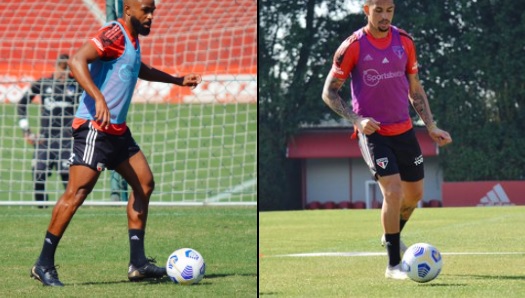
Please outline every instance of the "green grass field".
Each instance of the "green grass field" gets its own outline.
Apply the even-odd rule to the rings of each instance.
[[[165,264],[169,254],[177,248],[190,247],[199,251],[203,256],[207,265],[205,278],[198,284],[189,286],[178,285],[165,278],[160,280],[132,283],[127,280],[127,269],[129,258],[129,246],[127,236],[127,221],[125,207],[84,207],[80,208],[70,224],[58,247],[56,258],[59,276],[65,287],[61,288],[45,287],[39,282],[29,278],[29,271],[41,250],[46,229],[50,219],[51,209],[39,209],[28,207],[0,207],[0,225],[3,229],[0,262],[3,273],[0,289],[0,297],[257,297],[257,261],[256,254],[257,232],[257,215],[255,207],[150,207],[145,244],[146,255],[157,258],[158,263]]]
[[[387,280],[384,276],[387,260],[386,254],[377,256],[312,256],[294,257],[289,254],[319,253],[386,252],[379,244],[382,233],[379,210],[327,210],[284,212],[259,212],[259,293],[261,297],[525,297],[525,207],[484,207],[480,208],[431,208],[417,209],[403,231],[402,238],[407,245],[419,242],[427,242],[437,247],[443,254],[443,269],[438,278],[428,283],[421,284],[411,281]]]

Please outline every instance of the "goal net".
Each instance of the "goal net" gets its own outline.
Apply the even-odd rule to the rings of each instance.
[[[135,139],[148,159],[155,179],[155,190],[151,199],[151,205],[177,204],[182,205],[225,204],[256,205],[257,199],[257,22],[257,3],[253,0],[229,0],[157,1],[151,34],[141,38],[142,61],[174,75],[181,76],[192,72],[202,74],[203,82],[194,89],[159,83],[154,83],[138,80],[127,121]],[[34,81],[53,74],[56,58],[63,53],[71,55],[105,23],[105,0],[66,1],[9,0],[0,2],[0,15],[10,27],[0,32],[0,113],[0,205],[42,205],[34,201],[33,173],[32,169],[34,148],[25,141],[18,121],[17,104]],[[103,171],[95,188],[86,200],[85,205],[126,204],[112,200],[111,171]],[[56,169],[51,169],[45,185],[51,206],[63,192],[64,187]],[[27,108],[29,125],[33,132],[38,132],[42,107],[37,96]]]

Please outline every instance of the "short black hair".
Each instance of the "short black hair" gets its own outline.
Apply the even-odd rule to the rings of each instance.
[[[69,55],[64,53],[62,54],[60,54],[57,59],[57,63],[66,62],[69,60]]]

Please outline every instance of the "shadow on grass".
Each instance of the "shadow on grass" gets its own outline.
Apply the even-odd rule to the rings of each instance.
[[[465,283],[419,283],[418,286],[423,287],[463,287],[468,285]]]
[[[153,284],[170,283],[174,283],[169,277],[165,276],[165,277],[157,279],[146,279],[142,281],[132,282],[126,279],[125,280],[113,281],[92,282],[76,283],[74,284],[78,285],[108,285],[112,284],[133,283],[138,283],[136,284],[144,283]],[[248,273],[244,274],[240,274],[233,273],[229,274],[206,274],[203,280],[204,281],[212,279],[234,276],[257,277],[257,274],[250,274]],[[199,286],[204,285],[207,283],[199,283],[191,286]]]
[[[483,279],[494,280],[525,280],[525,275],[487,275],[465,274],[457,274],[453,275],[447,274],[447,276],[463,278]],[[422,283],[418,286],[431,287],[456,287],[467,286],[467,283]]]
[[[241,274],[231,273],[229,274],[206,274],[204,278],[205,279],[211,279],[228,277],[233,276],[253,277],[257,277],[259,275],[255,274],[245,273]]]
[[[126,283],[137,284],[142,284],[146,283],[151,284],[170,283],[174,283],[167,276],[162,278],[156,279],[145,279],[141,281],[138,281],[132,282],[127,279],[120,280],[116,281],[95,281],[79,283],[75,283],[75,285],[101,285],[122,284]]]
[[[483,279],[500,280],[525,280],[525,275],[479,275],[473,274],[475,275],[465,274],[458,275],[460,274],[456,275],[449,275],[452,276],[463,277],[467,277],[479,279]]]

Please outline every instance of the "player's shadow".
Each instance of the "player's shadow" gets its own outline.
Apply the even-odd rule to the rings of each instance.
[[[246,273],[240,274],[234,273],[230,273],[232,274],[206,274],[204,278],[207,279],[224,278],[224,277],[237,276],[251,277],[255,277],[259,276],[255,273],[254,274]]]
[[[75,285],[103,285],[120,284],[127,283],[127,284],[131,283],[135,283],[140,284],[140,283],[144,284],[145,283],[152,284],[169,283],[173,283],[169,277],[165,276],[165,277],[157,279],[146,279],[141,281],[133,282],[132,282],[127,279],[120,280],[116,281],[95,281],[79,283],[75,283]]]
[[[482,274],[484,275],[478,274],[469,274],[461,275],[457,274],[459,275],[452,275],[450,276],[467,277],[478,279],[482,279],[501,280],[525,280],[525,275],[494,275]]]
[[[467,286],[467,283],[422,283],[418,284],[418,287],[462,287]]]
[[[260,292],[259,295],[262,296],[276,296],[280,294],[281,293],[275,292]]]
[[[499,280],[525,280],[525,275],[492,275],[484,274],[486,275],[474,274],[448,274],[446,275],[451,277],[468,278],[478,279]],[[423,287],[451,287],[455,286],[456,287],[467,286],[468,283],[439,283],[424,283],[417,285]]]
[[[257,274],[240,274],[233,273],[229,274],[205,274],[203,281],[205,281],[191,286],[201,286],[206,285],[206,280],[210,280],[227,277],[234,276],[238,276],[257,277]],[[126,279],[124,280],[113,281],[91,282],[75,283],[75,285],[108,285],[115,284],[130,283],[130,281]],[[174,283],[169,277],[166,276],[158,279],[146,279],[135,283],[159,284],[164,283]],[[132,284],[136,282],[131,282]]]

